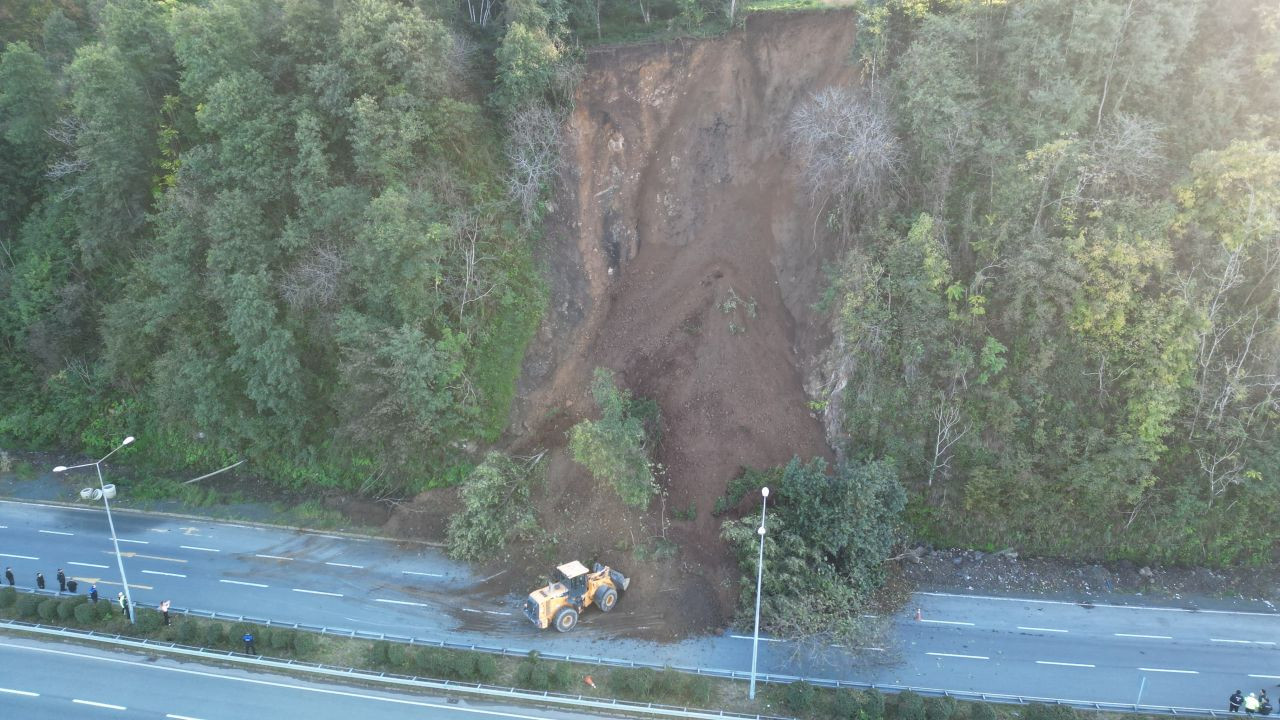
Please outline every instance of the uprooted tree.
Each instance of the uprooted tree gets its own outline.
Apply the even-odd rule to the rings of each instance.
[[[633,398],[629,391],[618,388],[612,372],[605,368],[596,368],[592,385],[592,394],[601,412],[601,418],[595,421],[584,420],[570,429],[570,447],[574,460],[588,469],[592,476],[613,486],[626,505],[643,509],[658,491],[650,453],[654,432],[646,430],[644,401]]]

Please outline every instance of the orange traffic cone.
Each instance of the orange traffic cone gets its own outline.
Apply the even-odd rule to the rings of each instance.
[[[920,608],[917,608],[915,614],[915,620],[917,621],[921,621],[922,619],[922,612]]]
[[[596,685],[590,675],[584,677],[584,682],[592,688],[595,689]]]

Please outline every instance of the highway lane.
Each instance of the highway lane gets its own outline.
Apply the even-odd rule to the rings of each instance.
[[[0,678],[0,717],[58,720],[69,718],[166,718],[172,720],[230,720],[244,718],[282,718],[303,717],[314,720],[374,717],[384,720],[431,718],[445,720],[585,720],[594,716],[583,713],[406,692],[384,691],[358,686],[307,681],[287,676],[196,664],[153,655],[113,651],[0,635],[0,667],[6,668]]]
[[[132,513],[117,513],[116,519],[135,600],[152,605],[168,597],[174,604],[270,618],[510,647],[742,670],[750,663],[750,640],[742,632],[663,645],[619,638],[639,622],[661,622],[624,601],[613,614],[586,613],[579,629],[566,636],[535,631],[519,613],[520,596],[495,592],[481,579],[423,546]],[[892,624],[893,632],[874,649],[799,656],[791,644],[765,641],[761,649],[761,671],[966,690],[1133,703],[1141,686],[1147,703],[1215,708],[1230,690],[1280,680],[1280,649],[1280,617],[1271,613],[1190,611],[1173,608],[1084,606],[1075,603],[922,593]],[[21,583],[29,585],[35,569],[42,569],[50,583],[60,563],[73,575],[98,579],[104,595],[114,595],[118,578],[102,512],[0,502],[0,563],[15,565]],[[921,620],[914,620],[914,605],[922,608]]]

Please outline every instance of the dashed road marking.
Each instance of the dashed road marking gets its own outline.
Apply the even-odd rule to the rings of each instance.
[[[989,660],[989,657],[985,656],[968,655],[947,653],[929,652],[925,654],[940,657],[948,657],[965,659],[984,660]]]
[[[364,569],[364,566],[352,564],[332,562],[325,562],[324,564],[331,566],[342,567],[357,569]]]
[[[188,577],[184,574],[172,573],[159,571],[147,570],[140,571],[145,574],[164,576],[171,577],[184,578]]]
[[[209,548],[197,546],[193,546],[179,545],[180,548],[184,549],[207,552],[220,552],[220,549]]]
[[[137,540],[122,538],[117,538],[118,542],[138,544],[150,544],[149,541],[145,541]]]
[[[919,621],[925,623],[965,626],[974,626],[974,623],[970,622],[958,621],[934,620],[930,619],[923,619]]]
[[[100,569],[108,569],[110,566],[105,565],[72,561],[68,561],[67,564],[70,565],[89,567]]]
[[[1138,638],[1147,639],[1172,639],[1172,636],[1156,635],[1138,634],[1114,633],[1115,636],[1120,637]]]
[[[462,608],[462,611],[477,614],[481,614],[481,612],[482,611],[469,608]]]
[[[1211,638],[1210,641],[1213,642],[1224,643],[1247,644],[1253,644],[1253,641],[1245,640],[1229,639],[1225,639]]]
[[[428,605],[424,603],[387,599],[375,599],[376,602],[400,605],[424,607],[428,607]]]
[[[285,561],[291,561],[295,558],[281,556],[262,554],[255,554],[255,557],[266,559],[269,559]]]
[[[1017,629],[1027,631],[1045,632],[1064,633],[1068,633],[1068,630],[1060,629],[1054,629],[1037,627],[1021,626],[1017,626]]]
[[[14,689],[4,688],[0,688],[0,693],[4,693],[32,697],[39,697],[38,693]]]
[[[64,536],[74,536],[74,533],[68,532],[47,530],[41,529],[37,532],[45,534],[50,534]]]
[[[401,573],[406,574],[431,577],[444,577],[444,575],[439,573],[430,573],[424,572],[408,571],[406,570]]]
[[[1036,664],[1071,667],[1090,668],[1095,668],[1097,665],[1092,664],[1050,661],[1036,660]]]
[[[317,537],[334,540],[345,540],[346,538],[338,536],[327,535],[321,534],[315,534],[316,538]]]
[[[0,553],[0,557],[5,557],[17,559],[32,560],[39,560],[39,558],[30,556],[11,554]]]
[[[509,616],[513,614],[509,612],[495,611],[490,611],[486,610],[485,613],[494,615]]]
[[[173,714],[166,714],[166,718],[173,720],[200,720],[200,719],[188,716]]]
[[[1191,670],[1177,669],[1149,668],[1145,667],[1139,667],[1139,671],[1154,672],[1159,672],[1181,674],[1199,674],[1198,671]]]
[[[1252,678],[1267,679],[1280,679],[1280,675],[1254,674],[1247,675]]]
[[[250,582],[225,579],[220,579],[219,582],[229,584],[262,588],[270,587],[265,584]]]
[[[335,597],[343,597],[343,594],[328,592],[294,588],[291,591],[309,594],[321,595]]]
[[[111,709],[123,711],[128,709],[124,706],[78,699],[72,699],[73,703],[85,705],[107,709]]]

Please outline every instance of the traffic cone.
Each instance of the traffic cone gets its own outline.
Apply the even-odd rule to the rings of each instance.
[[[922,610],[918,607],[915,612],[915,620],[917,621],[921,621],[922,619]]]
[[[592,689],[596,689],[596,685],[590,675],[584,677],[585,684],[589,685]]]

